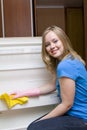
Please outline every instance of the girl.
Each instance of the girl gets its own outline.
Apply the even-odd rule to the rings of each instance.
[[[69,39],[65,33],[62,29],[56,26],[50,26],[52,27],[48,27],[44,32],[42,38],[42,58],[43,60],[46,65],[47,69],[51,71],[53,75],[53,80],[49,83],[41,87],[37,88],[33,90],[22,92],[18,92],[14,93],[16,94],[15,98],[25,96],[37,96],[49,93],[56,90],[57,88],[58,92],[58,96],[60,97],[60,104],[59,104],[50,112],[44,116],[39,119],[38,119],[32,123],[28,126],[27,130],[87,130],[87,72],[85,67],[85,63],[83,59],[74,51],[72,47]]]

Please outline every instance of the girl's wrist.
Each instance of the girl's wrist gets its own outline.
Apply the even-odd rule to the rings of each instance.
[[[40,95],[40,91],[39,88],[35,88],[31,90],[28,90],[27,93],[26,91],[24,95],[27,96],[39,96]]]

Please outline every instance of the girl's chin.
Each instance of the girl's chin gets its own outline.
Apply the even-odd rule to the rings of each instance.
[[[60,57],[57,55],[52,55],[52,57],[56,58]]]
[[[53,55],[51,56],[57,59],[61,59],[61,55]]]
[[[62,55],[58,54],[52,54],[53,57],[60,57]]]

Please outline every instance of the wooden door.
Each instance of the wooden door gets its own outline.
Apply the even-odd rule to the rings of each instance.
[[[52,0],[50,4],[49,1],[42,1],[38,0],[40,1],[35,0],[34,7],[35,21],[35,36],[41,36],[44,30],[48,27],[52,25],[56,25],[60,27],[64,30],[65,30],[65,8],[62,6],[59,7],[56,3],[57,2]],[[60,15],[61,13],[61,17]]]
[[[32,36],[31,17],[31,8],[30,1],[32,0],[5,0],[3,1],[4,5],[3,3],[4,7],[4,20],[5,32],[5,36],[8,37],[21,37]]]
[[[85,57],[84,50],[84,33],[83,26],[84,28],[83,17],[83,12],[82,8],[67,8],[66,11],[66,31],[70,39],[74,49],[76,50],[78,54],[80,54],[85,60],[85,58],[84,55]]]

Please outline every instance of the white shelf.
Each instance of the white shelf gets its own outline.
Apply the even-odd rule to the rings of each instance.
[[[0,112],[3,112],[8,110],[14,110],[21,109],[30,108],[43,106],[54,105],[58,104],[59,102],[59,98],[58,100],[57,93],[55,92],[44,96],[35,97],[31,98],[30,97],[27,103],[22,105],[17,104],[17,105],[10,109],[8,109],[7,105],[4,103],[2,102],[4,101],[0,101]]]

